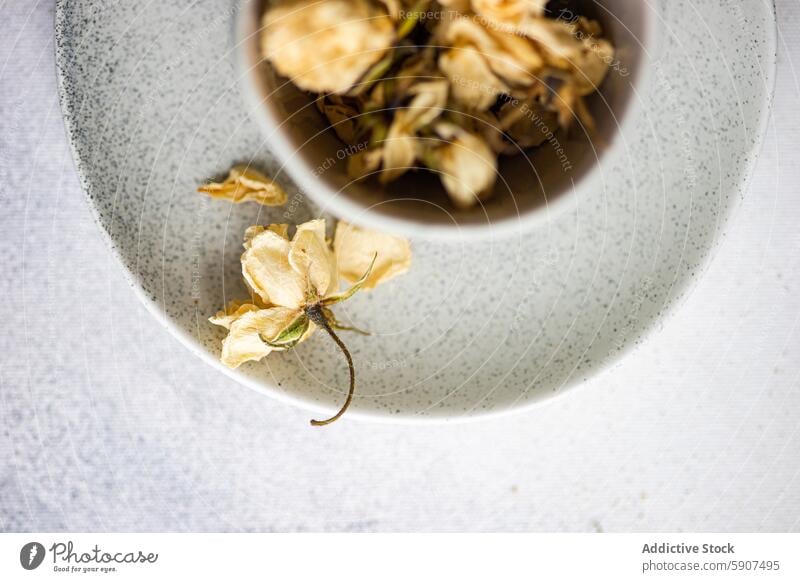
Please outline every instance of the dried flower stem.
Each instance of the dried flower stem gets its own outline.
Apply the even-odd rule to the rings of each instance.
[[[322,307],[318,302],[306,308],[306,313],[309,319],[324,329],[331,337],[343,353],[347,361],[350,377],[350,384],[348,393],[345,402],[337,413],[333,416],[325,420],[310,420],[311,426],[324,426],[332,423],[340,418],[346,411],[349,407],[353,397],[355,389],[355,372],[352,357],[349,351],[344,343],[334,331],[327,318],[323,312]]]

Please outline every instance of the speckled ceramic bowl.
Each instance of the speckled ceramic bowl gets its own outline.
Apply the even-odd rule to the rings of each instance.
[[[341,306],[339,316],[373,332],[372,337],[348,336],[359,379],[358,395],[348,417],[404,421],[440,421],[520,410],[583,382],[616,360],[658,322],[699,274],[742,195],[765,127],[773,84],[776,34],[773,10],[761,0],[660,1],[649,3],[662,37],[644,57],[648,73],[608,160],[564,210],[521,235],[474,242],[455,240],[443,244],[413,239],[414,265],[407,275]],[[78,171],[99,224],[147,306],[177,337],[209,363],[258,391],[324,413],[339,407],[347,381],[347,370],[335,347],[320,334],[294,350],[230,371],[217,364],[222,331],[206,319],[229,300],[247,296],[239,272],[242,233],[251,223],[298,222],[321,212],[299,194],[280,166],[242,99],[242,80],[234,64],[234,5],[228,0],[193,3],[140,3],[60,0],[57,7],[56,30],[61,101]],[[251,162],[284,182],[292,198],[284,208],[270,208],[213,201],[194,192],[200,182],[225,172],[234,162]]]
[[[613,148],[624,148],[624,141],[616,139],[633,103],[636,90],[647,77],[644,54],[655,49],[658,27],[656,11],[648,9],[647,3],[627,0],[576,0],[571,8],[552,9],[568,21],[577,13],[597,19],[616,50],[606,79],[586,101],[597,122],[597,133],[592,137],[579,122],[568,135],[561,131],[538,148],[522,150],[515,156],[501,156],[493,195],[468,210],[454,210],[438,177],[428,172],[408,172],[399,180],[385,186],[375,176],[353,181],[347,172],[347,157],[359,147],[344,145],[329,128],[329,123],[317,110],[313,97],[277,74],[262,55],[262,16],[270,0],[252,0],[242,3],[236,19],[237,61],[243,92],[250,109],[288,175],[323,210],[363,226],[406,236],[442,240],[462,240],[518,234],[552,220],[575,203],[573,199],[601,186],[596,181]],[[439,13],[431,7],[425,13],[436,19]]]

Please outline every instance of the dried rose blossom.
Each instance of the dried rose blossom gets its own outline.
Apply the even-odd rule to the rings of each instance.
[[[330,309],[332,305],[348,299],[361,289],[371,289],[380,283],[406,271],[410,264],[411,250],[406,240],[338,223],[333,249],[326,238],[324,219],[317,219],[298,225],[293,238],[288,238],[288,225],[251,226],[245,233],[244,242],[245,251],[241,258],[243,276],[254,297],[251,303],[234,303],[210,318],[211,322],[229,330],[222,346],[221,361],[232,369],[246,362],[259,360],[273,352],[291,349],[311,336],[317,327],[323,328],[342,350],[348,362],[351,376],[350,389],[346,400],[339,413],[324,421],[311,421],[315,425],[328,424],[341,416],[350,404],[355,386],[354,369],[349,351],[333,329],[348,329],[340,326]],[[342,292],[339,286],[340,268],[344,279],[352,282],[352,286]],[[353,269],[362,269],[358,275]]]
[[[446,104],[448,92],[448,84],[444,79],[415,84],[409,92],[413,97],[407,108],[398,110],[387,135],[383,149],[383,170],[380,177],[382,181],[387,182],[395,179],[412,167],[417,157],[419,139],[416,135],[417,130],[431,123],[442,111]]]
[[[529,86],[536,80],[535,76],[542,68],[544,61],[535,45],[525,37],[483,25],[473,18],[462,17],[456,19],[450,24],[444,37],[446,43],[461,47],[473,47],[478,51],[494,74],[511,84]]]
[[[428,157],[434,169],[439,171],[442,182],[454,205],[459,208],[470,208],[489,195],[495,182],[497,173],[496,156],[483,139],[451,123],[441,122],[436,125],[436,131],[443,141],[443,145],[435,148]]]
[[[262,44],[264,57],[270,60],[279,73],[289,78],[299,87],[310,91],[343,93],[353,86],[370,67],[381,59],[394,42],[395,30],[392,21],[383,8],[370,0],[311,0],[291,1],[285,0],[270,7],[264,14]]]
[[[439,57],[439,67],[451,82],[452,95],[457,102],[466,108],[480,110],[486,110],[497,100],[498,96],[509,91],[508,86],[494,74],[480,51],[467,44],[454,46]]]

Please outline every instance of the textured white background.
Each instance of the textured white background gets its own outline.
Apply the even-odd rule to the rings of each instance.
[[[800,51],[800,2],[779,0],[780,48],[776,102],[762,156],[744,203],[727,230],[726,240],[693,293],[640,350],[584,388],[526,414],[469,424],[416,427],[342,422],[323,431],[308,428],[309,413],[284,406],[242,387],[197,360],[146,313],[107,250],[83,200],[67,147],[56,95],[53,49],[53,5],[50,1],[0,0],[4,36],[0,42],[0,530],[331,531],[642,531],[800,531],[800,204],[800,85],[792,60]]]

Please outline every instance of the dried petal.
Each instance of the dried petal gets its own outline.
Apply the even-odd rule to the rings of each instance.
[[[291,243],[279,234],[270,230],[264,230],[249,240],[249,244],[241,258],[243,276],[250,288],[266,303],[296,309],[304,304],[307,293],[307,280],[290,265],[289,258]]]
[[[490,194],[496,178],[497,169],[495,156],[484,140],[453,124],[443,122],[436,125],[436,132],[445,140],[452,140],[433,151],[434,169],[441,171],[440,178],[454,205],[460,208],[469,208]]]
[[[263,17],[264,31],[262,41],[264,57],[270,60],[279,73],[289,78],[300,88],[316,92],[344,93],[354,85],[371,66],[381,59],[394,42],[395,34],[392,20],[383,10],[369,0],[301,0],[292,2],[282,2],[268,9]]]
[[[451,82],[451,89],[454,99],[467,108],[482,110],[488,109],[496,100],[499,94],[508,92],[508,88],[491,70],[482,54],[477,50],[469,45],[455,46],[441,55],[439,59],[439,67]]]
[[[291,266],[311,287],[307,292],[306,302],[312,302],[338,289],[338,278],[336,262],[325,237],[325,219],[318,219],[299,225],[292,241],[288,259]]]
[[[573,72],[573,81],[580,95],[586,95],[595,92],[606,75],[614,54],[614,48],[608,41],[590,36],[580,31],[575,24],[560,20],[544,19],[534,19],[525,23],[522,28],[523,33],[538,43],[550,65]]]
[[[448,28],[444,41],[455,46],[470,46],[475,48],[483,57],[494,73],[508,82],[523,86],[531,85],[536,79],[534,74],[542,68],[544,62],[534,44],[526,38],[494,28],[486,28],[474,19],[465,17],[454,20]]]
[[[542,16],[548,0],[471,0],[473,10],[482,17],[496,26],[511,29],[516,29],[526,21],[533,17]]]
[[[301,315],[299,311],[283,307],[273,307],[266,309],[245,309],[243,305],[239,315],[231,318],[228,326],[229,332],[227,336],[223,341],[221,359],[223,363],[231,368],[235,368],[247,361],[259,360],[278,348],[271,346],[266,343],[277,337]],[[215,318],[211,318],[212,323],[216,323]]]
[[[411,263],[411,250],[408,240],[387,234],[362,228],[340,221],[337,225],[334,240],[334,250],[341,277],[351,283],[357,282],[365,273],[374,259],[371,272],[362,285],[362,289],[372,289],[379,284],[407,271]]]
[[[397,178],[414,165],[420,140],[416,136],[416,132],[421,128],[429,124],[440,115],[446,104],[448,92],[448,84],[446,80],[441,79],[433,81],[418,83],[411,88],[409,93],[414,96],[407,108],[397,111],[383,146],[383,171],[380,177],[382,182],[388,182]]]
[[[231,301],[225,310],[220,311],[210,318],[209,321],[214,324],[230,330],[231,324],[247,312],[257,311],[261,308],[256,305],[248,303],[242,304],[236,301]]]
[[[267,206],[278,206],[286,203],[287,196],[284,190],[273,180],[246,165],[237,165],[230,170],[227,178],[221,183],[208,183],[198,188],[198,192],[204,192],[214,198],[224,199],[234,203],[239,203],[247,201],[254,201]]]

